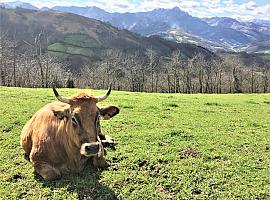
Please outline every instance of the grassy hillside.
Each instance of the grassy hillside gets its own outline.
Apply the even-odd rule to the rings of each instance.
[[[49,52],[54,55],[57,55],[63,58],[67,58],[74,55],[80,56],[84,58],[84,59],[88,59],[93,60],[101,58],[104,54],[106,48],[102,47],[102,46],[98,41],[91,37],[85,34],[70,34],[65,36],[63,42],[57,42],[50,45],[48,47]]]
[[[270,189],[269,171],[270,159],[270,139],[269,135],[270,125],[270,94],[238,95],[208,95],[154,94],[121,92],[113,91],[110,98],[103,105],[118,105],[121,109],[120,114],[109,121],[102,121],[103,130],[113,136],[117,142],[116,150],[107,149],[107,159],[111,165],[108,170],[96,172],[89,169],[79,174],[65,175],[62,179],[48,183],[34,177],[32,167],[23,157],[23,152],[19,144],[20,131],[32,114],[45,104],[55,100],[51,89],[28,89],[0,87],[0,172],[0,198],[5,199],[115,199],[253,199],[269,199]],[[77,92],[77,89],[58,89],[64,95],[71,95]],[[97,95],[104,92],[87,90]]]

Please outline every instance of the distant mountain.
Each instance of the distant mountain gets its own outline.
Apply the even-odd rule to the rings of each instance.
[[[225,17],[214,17],[212,18],[204,18],[203,20],[213,27],[228,28],[236,30],[244,34],[248,37],[254,42],[259,41],[263,41],[269,39],[270,39],[270,26],[269,26],[262,24],[256,24],[252,22],[240,22],[234,19]]]
[[[18,7],[28,9],[34,10],[38,10],[38,8],[34,6],[29,3],[27,3],[19,1],[15,1],[13,2],[9,2],[1,3],[0,1],[0,7],[10,8],[12,9]]]
[[[270,34],[269,29],[270,26],[261,25],[253,23],[243,23],[231,18],[206,18],[202,19],[195,17],[193,17],[187,13],[176,7],[172,9],[157,9],[148,12],[128,13],[109,13],[96,7],[76,7],[54,7],[51,9],[65,12],[69,12],[92,18],[111,23],[112,25],[122,29],[126,29],[133,32],[146,36],[155,35],[161,35],[179,42],[184,41],[193,43],[215,50],[223,49],[228,50],[243,50],[248,47],[252,43],[267,40]],[[184,33],[185,37],[181,37]],[[191,38],[187,37],[188,34]],[[196,40],[193,38],[199,38]]]
[[[181,31],[177,29],[171,29],[166,32],[160,35],[164,38],[168,40],[180,42],[185,43],[189,43],[194,44],[198,46],[202,46],[214,52],[225,51],[223,50],[230,51],[235,51],[234,46],[224,43],[215,42],[204,38]]]
[[[263,41],[250,44],[248,48],[247,47],[246,52],[251,53],[255,53],[253,52],[260,53],[265,53],[270,54],[270,40],[265,40],[267,41]]]
[[[139,53],[143,56],[151,49],[159,56],[170,56],[173,51],[180,50],[184,57],[190,58],[199,53],[203,54],[206,58],[215,57],[215,55],[207,49],[190,44],[180,44],[163,39],[157,36],[148,37],[144,37],[126,30],[121,30],[114,27],[107,23],[73,14],[49,10],[50,11],[31,10],[19,8],[15,9],[0,9],[2,18],[1,23],[1,29],[8,35],[13,37],[15,32],[17,41],[23,41],[23,44],[29,44],[33,43],[35,37],[39,34],[41,30],[45,31],[48,36],[49,46],[49,51],[53,54],[70,60],[74,60],[74,67],[78,67],[80,63],[101,60],[106,54],[106,50],[119,50],[128,53]]]
[[[202,37],[209,39],[220,40],[223,38],[231,42],[247,43],[251,41],[245,36],[234,30],[222,30],[219,28],[214,28],[205,22],[198,18],[192,16],[176,7],[172,9],[156,9],[152,11],[147,12],[129,13],[108,13],[103,10],[94,7],[79,8],[81,7],[54,7],[51,9],[60,11],[69,12],[104,21],[111,23],[112,25],[122,29],[126,29],[131,31],[137,33],[147,36],[152,35],[163,33],[171,29],[177,29]],[[233,36],[229,38],[228,33]]]
[[[267,21],[258,20],[256,22],[240,22],[234,19],[222,17],[205,18],[201,19],[193,16],[177,7],[170,9],[157,9],[148,12],[126,13],[110,13],[96,7],[80,7],[72,6],[68,7],[60,6],[50,8],[50,10],[72,13],[110,23],[112,25],[118,28],[127,30],[145,36],[159,35],[164,38],[178,42],[186,42],[191,43],[208,48],[214,51],[224,50],[229,51],[244,51],[251,45],[258,42],[268,41],[270,37],[270,25],[267,24]],[[40,10],[49,10],[49,8],[43,8]]]
[[[99,8],[94,6],[92,7],[80,7],[72,6],[68,7],[58,6],[54,6],[56,7],[52,7],[51,10],[59,11],[64,12],[72,13],[80,15],[86,17],[96,19],[103,21],[108,21],[106,20],[111,18],[110,17],[111,13],[109,13]],[[43,7],[42,9],[44,9]]]
[[[270,25],[270,21],[268,20],[255,19],[250,22],[252,22],[258,24],[264,25],[268,25],[269,26]]]

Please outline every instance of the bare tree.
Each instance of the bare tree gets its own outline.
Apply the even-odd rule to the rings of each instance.
[[[151,92],[157,91],[158,77],[157,68],[159,61],[157,54],[153,51],[152,47],[147,51],[146,55],[147,54],[149,62],[148,65],[150,69],[149,72],[150,70],[151,84]],[[156,89],[154,91],[154,85],[156,85]],[[145,71],[143,70],[143,75],[145,75]],[[156,74],[156,82],[154,81],[155,77]],[[141,68],[143,69],[145,68],[142,68],[142,65]]]
[[[264,93],[269,92],[269,88],[270,76],[270,67],[264,62],[263,72],[263,76],[262,81],[263,79],[263,85],[262,83],[263,87],[263,91]]]

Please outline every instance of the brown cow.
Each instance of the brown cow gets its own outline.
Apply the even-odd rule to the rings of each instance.
[[[111,106],[104,108],[98,108],[96,103],[101,101],[107,98],[111,91],[111,86],[105,95],[98,97],[82,93],[70,98],[63,97],[59,95],[55,88],[53,88],[54,94],[60,102],[51,103],[45,106],[38,111],[33,116],[24,127],[21,134],[21,138],[20,142],[25,152],[26,158],[30,160],[34,168],[35,172],[41,176],[46,180],[51,180],[60,176],[64,173],[81,171],[87,164],[89,160],[92,161],[94,167],[101,168],[105,167],[107,164],[104,157],[104,151],[102,141],[107,142],[105,136],[101,132],[99,122],[99,116],[103,116],[105,119],[109,119],[119,113],[119,109],[117,107]]]

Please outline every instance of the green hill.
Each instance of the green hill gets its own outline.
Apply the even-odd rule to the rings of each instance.
[[[71,34],[65,36],[63,41],[54,43],[48,46],[48,49],[50,53],[56,55],[66,58],[73,55],[78,55],[84,58],[85,59],[98,59],[104,55],[106,48],[101,45],[98,41],[86,34]]]

